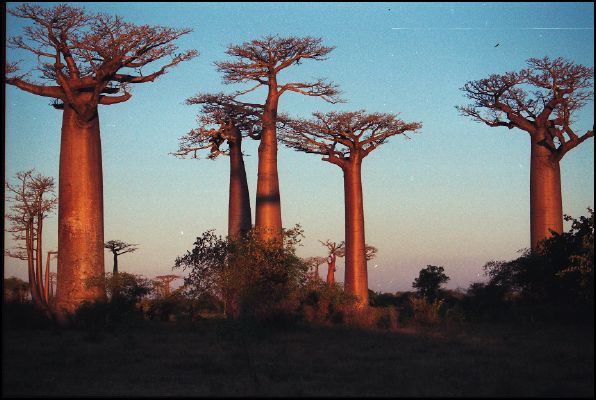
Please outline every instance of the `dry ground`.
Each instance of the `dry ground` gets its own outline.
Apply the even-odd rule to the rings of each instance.
[[[444,328],[404,328],[396,332],[365,331],[343,327],[290,327],[271,331],[255,325],[212,320],[188,326],[149,324],[100,332],[45,330],[3,330],[3,396],[390,396],[594,396],[594,327],[473,325]]]

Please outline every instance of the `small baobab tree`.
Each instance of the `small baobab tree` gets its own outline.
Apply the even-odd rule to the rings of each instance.
[[[321,257],[316,256],[312,257],[309,257],[304,260],[307,265],[308,265],[310,270],[312,267],[312,278],[313,276],[315,282],[319,282],[321,279],[319,273],[319,268],[322,264],[326,262],[326,257]]]
[[[256,140],[260,139],[260,128],[257,126],[260,122],[261,107],[239,102],[232,97],[221,94],[200,94],[186,100],[186,104],[193,105],[197,104],[202,106],[201,113],[198,119],[199,126],[180,138],[178,151],[173,154],[179,157],[190,156],[197,159],[200,151],[209,151],[207,158],[214,159],[221,155],[229,156],[230,167],[229,188],[228,223],[228,235],[232,238],[249,231],[252,227],[252,220],[248,185],[242,149],[242,143],[243,137],[250,137]]]
[[[118,240],[110,240],[104,244],[104,247],[112,252],[113,256],[113,273],[114,275],[118,274],[118,256],[127,253],[133,252],[139,249],[137,244],[131,244]]]
[[[182,278],[182,277],[178,275],[171,274],[169,275],[157,276],[154,278],[155,286],[160,289],[158,290],[163,297],[168,297],[171,292],[171,287],[170,285],[174,280]]]
[[[258,173],[256,201],[255,225],[262,239],[281,242],[282,228],[280,195],[277,162],[277,131],[279,98],[286,92],[294,92],[310,96],[316,96],[333,103],[338,101],[339,91],[335,85],[320,79],[310,82],[300,82],[282,83],[278,82],[278,74],[283,70],[294,65],[298,65],[306,59],[323,60],[335,48],[323,46],[321,38],[307,37],[291,37],[268,36],[238,45],[230,45],[225,52],[235,60],[216,62],[218,70],[224,74],[224,83],[228,84],[252,81],[257,83],[254,87],[235,93],[235,97],[251,92],[262,86],[267,87],[267,97],[262,108],[261,117],[262,133],[259,146]]]
[[[131,98],[130,85],[153,81],[173,67],[196,56],[195,50],[178,53],[174,41],[192,30],[133,24],[125,21],[120,17],[103,14],[92,14],[82,9],[63,4],[48,8],[38,5],[24,4],[7,11],[11,15],[31,23],[24,28],[24,36],[8,37],[8,46],[36,57],[39,76],[30,78],[28,73],[20,73],[18,62],[7,62],[6,67],[6,83],[33,94],[54,99],[53,106],[62,112],[62,124],[59,175],[58,247],[59,251],[56,305],[61,314],[73,312],[84,300],[105,300],[105,289],[100,285],[90,287],[84,283],[89,278],[104,275],[103,188],[101,146],[98,106],[121,103]],[[140,71],[150,64],[161,59],[161,64],[154,72]]]
[[[372,151],[387,141],[389,137],[411,131],[415,131],[421,127],[421,123],[407,123],[390,114],[374,113],[369,114],[362,111],[351,112],[313,113],[314,118],[309,120],[297,119],[289,121],[285,124],[282,140],[285,145],[303,152],[323,155],[323,160],[337,165],[342,169],[344,178],[345,216],[345,290],[359,298],[358,305],[368,305],[368,283],[366,257],[365,232],[361,172],[362,160]]]
[[[14,240],[20,244],[14,249],[4,251],[7,256],[27,261],[29,286],[32,300],[37,307],[49,313],[47,288],[49,277],[49,265],[46,266],[44,284],[43,261],[43,221],[56,209],[57,199],[54,194],[55,187],[54,178],[43,176],[33,170],[21,171],[16,174],[16,184],[6,182],[7,198],[10,205],[10,210],[6,217],[8,221],[7,232],[11,233]]]
[[[560,161],[567,152],[593,136],[593,129],[579,135],[572,126],[574,114],[586,104],[593,96],[593,68],[586,67],[561,58],[552,59],[545,57],[541,59],[532,58],[527,61],[528,67],[518,72],[508,72],[502,75],[494,74],[486,78],[466,83],[462,89],[467,97],[474,102],[470,105],[457,107],[461,114],[492,127],[518,128],[529,133],[531,145],[530,180],[530,214],[531,248],[536,251],[540,242],[551,236],[553,232],[561,234],[563,230],[563,218],[560,167]]]
[[[326,260],[328,267],[326,281],[329,286],[333,286],[335,283],[335,276],[334,274],[336,270],[336,258],[345,256],[344,250],[345,242],[336,243],[328,239],[325,242],[321,241],[320,242],[323,246],[327,248],[328,254]]]

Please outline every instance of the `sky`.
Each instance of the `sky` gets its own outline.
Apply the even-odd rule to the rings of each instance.
[[[198,49],[200,56],[177,66],[151,84],[134,85],[132,99],[124,103],[100,107],[104,184],[104,239],[140,244],[136,252],[119,256],[119,270],[151,277],[172,273],[175,258],[190,250],[196,237],[210,228],[225,236],[227,229],[228,185],[228,160],[178,159],[168,153],[177,151],[179,138],[196,126],[198,107],[185,105],[183,100],[198,93],[249,89],[249,84],[225,85],[213,62],[228,59],[225,50],[229,44],[238,44],[268,35],[321,37],[325,45],[336,46],[325,61],[308,60],[282,72],[279,83],[325,77],[340,85],[346,103],[333,105],[322,100],[288,92],[281,97],[278,110],[300,118],[315,112],[363,110],[398,114],[405,122],[421,121],[423,127],[408,140],[398,135],[370,154],[362,164],[366,242],[379,248],[378,255],[368,265],[369,289],[385,292],[412,290],[411,284],[425,265],[441,265],[451,279],[445,286],[452,289],[467,288],[470,283],[486,280],[481,267],[490,260],[511,260],[529,245],[529,169],[530,143],[528,133],[517,129],[491,128],[460,115],[454,106],[469,104],[460,88],[468,81],[524,68],[529,57],[562,57],[593,68],[594,64],[594,3],[112,3],[98,3],[67,3],[91,11],[123,16],[127,22],[194,29],[176,42],[181,50]],[[278,159],[283,225],[288,228],[300,223],[305,235],[297,254],[303,257],[326,255],[319,240],[342,241],[345,232],[342,170],[315,155],[300,153],[280,146]],[[17,172],[33,168],[44,175],[58,178],[61,113],[48,105],[50,101],[7,85],[5,116],[5,179],[12,180]],[[564,213],[577,217],[594,207],[594,139],[590,139],[567,154],[561,164]],[[257,141],[243,145],[254,220],[257,167]],[[45,251],[57,248],[57,213],[48,218],[44,227]],[[575,130],[582,133],[593,127],[593,101],[576,115]],[[5,257],[4,275],[26,279],[26,262]],[[7,36],[20,35],[25,22],[6,15]],[[23,52],[7,49],[7,60],[22,60],[24,68],[34,60]],[[264,101],[265,93],[256,91],[244,99]],[[335,279],[343,282],[344,268],[340,259]],[[106,249],[106,271],[111,271],[112,261]],[[5,249],[14,245],[9,235],[5,235]],[[7,3],[9,9],[22,3]],[[46,8],[59,3],[42,3]]]

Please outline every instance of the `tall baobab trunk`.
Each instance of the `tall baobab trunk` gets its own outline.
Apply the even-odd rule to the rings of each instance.
[[[363,199],[361,177],[361,159],[354,155],[355,158],[347,163],[343,169],[344,177],[345,210],[345,288],[347,292],[358,297],[358,302],[360,306],[364,306],[368,305],[367,263],[365,253],[365,231],[364,222]]]
[[[269,86],[269,94],[262,117],[263,130],[258,151],[259,156],[258,165],[258,175],[256,201],[255,227],[259,229],[259,234],[262,239],[268,241],[280,241],[282,228],[280,194],[277,164],[277,140],[276,129],[278,100],[277,93],[277,84],[274,79]]]
[[[335,282],[334,277],[334,273],[336,269],[335,266],[336,261],[336,257],[337,256],[333,255],[328,258],[327,264],[328,262],[328,268],[326,281],[328,285],[329,286],[333,286]]]
[[[233,139],[228,141],[229,145],[230,163],[229,203],[228,220],[228,237],[236,237],[240,234],[247,233],[252,228],[252,223],[250,202],[245,165],[243,160],[242,147],[242,135],[240,131],[237,127],[232,127]]]
[[[549,149],[538,143],[545,138],[544,134],[536,134],[531,136],[530,193],[530,211],[531,245],[532,250],[537,250],[540,241],[552,236],[551,230],[558,233],[563,233],[563,220],[561,186],[561,181],[559,161],[553,158],[553,154]]]
[[[64,109],[61,141],[59,174],[58,247],[58,263],[56,297],[56,310],[59,316],[65,312],[72,313],[84,301],[106,300],[105,287],[86,287],[86,278],[102,276],[104,272],[103,192],[102,165],[99,120],[96,108],[95,117],[87,123],[80,122],[75,111],[66,103]]]

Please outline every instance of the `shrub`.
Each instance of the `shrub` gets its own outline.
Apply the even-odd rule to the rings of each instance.
[[[441,312],[444,305],[444,299],[436,299],[430,303],[427,298],[415,296],[411,296],[409,300],[413,315],[413,321],[422,325],[431,325],[439,323],[441,319]]]
[[[301,227],[297,226],[292,229],[283,231],[281,243],[268,242],[260,240],[258,230],[254,229],[245,235],[234,239],[224,239],[210,231],[204,233],[194,242],[194,248],[185,255],[176,259],[174,268],[181,268],[190,273],[185,279],[186,294],[191,298],[196,299],[206,295],[215,297],[223,303],[226,315],[234,318],[245,317],[265,318],[283,312],[295,312],[300,302],[300,289],[306,284],[308,265],[294,253],[302,235]]]

